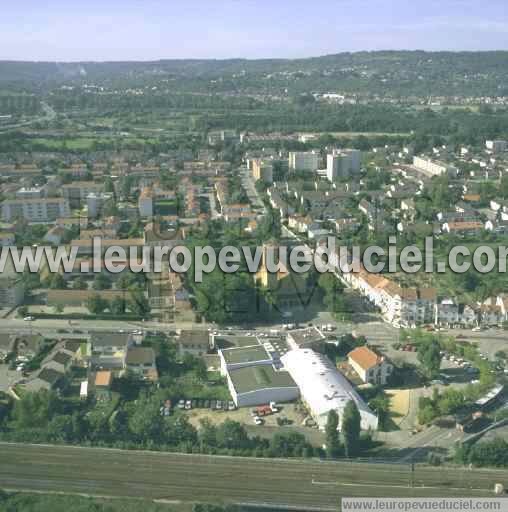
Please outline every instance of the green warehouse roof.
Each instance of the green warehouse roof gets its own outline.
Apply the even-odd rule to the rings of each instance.
[[[255,345],[251,346],[238,348],[225,349],[222,352],[225,361],[229,364],[252,363],[259,361],[265,361],[270,358],[270,356],[262,345]]]
[[[296,384],[287,371],[276,371],[272,366],[262,365],[257,365],[231,370],[229,374],[235,390],[239,394],[270,388],[297,388]]]

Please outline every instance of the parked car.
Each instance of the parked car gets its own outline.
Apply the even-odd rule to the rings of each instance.
[[[190,400],[186,400],[185,405],[185,409],[188,410],[192,409],[192,401]]]
[[[185,401],[184,399],[180,399],[177,406],[180,409],[185,409]]]
[[[26,321],[33,321],[36,319],[32,316],[27,316],[26,318],[25,316],[23,320]]]
[[[276,413],[279,412],[279,408],[276,403],[277,402],[271,401],[269,405],[272,412]]]
[[[228,409],[231,410],[235,410],[236,408],[236,406],[234,402],[233,401],[229,401],[228,404]]]
[[[263,424],[264,422],[264,420],[258,416],[255,416],[253,419],[255,424],[258,425],[258,426]]]
[[[221,410],[222,408],[222,401],[218,400],[216,402],[216,410]]]

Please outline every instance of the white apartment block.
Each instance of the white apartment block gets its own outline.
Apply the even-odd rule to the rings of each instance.
[[[508,148],[508,141],[504,140],[487,140],[485,143],[487,149],[493,152],[494,153],[498,153],[505,152]]]
[[[439,176],[445,174],[452,176],[456,176],[458,172],[457,168],[452,165],[436,160],[424,157],[415,156],[413,159],[413,166],[418,170],[423,171],[427,174],[431,176]]]
[[[16,191],[16,199],[38,199],[42,198],[46,196],[46,187],[22,187]]]
[[[36,199],[21,199],[5,200],[2,204],[2,220],[8,222],[12,220],[22,218],[29,222],[43,222],[54,221],[60,217],[69,217],[71,213],[69,202],[63,198],[40,198]]]
[[[359,272],[343,272],[342,277],[352,288],[356,289],[380,310],[385,320],[396,327],[417,325],[432,322],[434,318],[434,306],[436,302],[436,290],[432,288],[408,288],[402,287],[393,281],[379,274],[371,274],[362,268]]]
[[[67,199],[71,207],[79,207],[85,202],[88,195],[101,193],[103,189],[103,184],[90,181],[76,181],[62,186],[62,194],[65,199]]]
[[[334,181],[340,178],[345,178],[350,176],[359,172],[361,167],[361,154],[360,150],[352,149],[345,150],[336,150],[327,155],[326,175],[329,181]]]
[[[314,172],[318,169],[319,165],[319,157],[318,153],[312,151],[308,152],[289,152],[289,171],[297,171]]]

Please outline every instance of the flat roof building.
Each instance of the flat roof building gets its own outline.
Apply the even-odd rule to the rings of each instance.
[[[273,361],[272,358],[263,345],[258,344],[244,347],[237,347],[225,349],[219,349],[218,352],[221,364],[221,374],[226,375],[228,371],[254,365],[272,365]]]
[[[232,370],[227,373],[227,380],[230,393],[237,407],[255,406],[270,403],[271,401],[278,402],[287,402],[297,399],[299,395],[299,390],[297,385],[288,372],[275,370],[273,366],[263,365],[253,365]]]

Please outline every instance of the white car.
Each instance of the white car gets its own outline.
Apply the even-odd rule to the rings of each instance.
[[[33,321],[36,319],[32,316],[27,316],[26,318],[25,316],[23,320],[26,321]]]
[[[263,419],[258,416],[255,416],[253,419],[255,424],[259,426],[260,425],[262,425],[264,421],[263,420]]]

